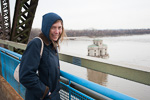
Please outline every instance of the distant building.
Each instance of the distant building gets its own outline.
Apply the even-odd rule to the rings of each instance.
[[[100,39],[95,39],[97,40],[93,40],[93,44],[88,46],[88,56],[98,57],[103,58],[108,58],[109,56],[107,52],[107,45],[103,44],[103,41]]]

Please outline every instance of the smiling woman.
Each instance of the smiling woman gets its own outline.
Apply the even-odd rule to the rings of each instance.
[[[20,62],[19,79],[20,83],[26,88],[25,100],[60,100],[59,89],[60,91],[60,85],[59,81],[60,77],[60,67],[58,54],[57,47],[59,47],[59,40],[62,41],[65,34],[63,26],[63,21],[61,17],[55,13],[48,13],[43,16],[42,25],[42,29],[41,27],[42,32],[39,36],[39,38],[41,38],[44,44],[43,53],[41,58],[40,55],[41,47],[41,43],[40,39],[36,38],[35,38],[28,43],[27,47],[22,56],[21,63]],[[38,70],[38,76],[37,73],[36,73]]]

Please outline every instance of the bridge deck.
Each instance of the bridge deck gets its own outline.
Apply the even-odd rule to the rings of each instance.
[[[23,99],[13,88],[0,74],[0,100],[23,100]]]

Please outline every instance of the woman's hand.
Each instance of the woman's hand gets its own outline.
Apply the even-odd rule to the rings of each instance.
[[[51,92],[49,92],[48,95],[49,97],[51,94]]]

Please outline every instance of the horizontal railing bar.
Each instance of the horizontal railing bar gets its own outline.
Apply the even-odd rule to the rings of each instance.
[[[134,98],[130,97],[126,95],[113,90],[109,89],[105,87],[95,83],[81,78],[70,74],[63,71],[60,71],[61,76],[62,76],[68,79],[69,80],[70,80],[87,88],[92,90],[105,96],[115,100],[137,100]]]
[[[113,100],[109,98],[96,92],[91,90],[76,83],[72,81],[70,85],[69,82],[69,80],[61,76],[60,79],[60,81],[66,84],[79,91],[80,91],[85,94],[97,100]]]
[[[0,50],[0,52],[1,52],[17,60],[20,60],[19,57],[17,57],[13,55],[6,52]]]
[[[68,53],[69,54],[63,53],[59,53],[59,57],[61,61],[67,62],[73,64],[83,67],[97,71],[101,72],[115,76],[130,80],[136,82],[141,83],[147,85],[149,85],[150,87],[150,78],[149,80],[150,74],[150,68],[149,68],[142,66],[141,68],[138,66],[134,66],[133,68],[133,65],[125,65],[117,63],[115,63],[108,61],[104,61],[104,60],[92,57],[85,56],[81,56]]]
[[[87,100],[96,100],[69,86],[69,85],[66,85],[65,83],[62,82],[60,82],[62,85],[66,86],[69,90],[73,90],[74,92],[83,95]],[[70,100],[70,97],[69,97],[69,100]],[[80,98],[82,100],[82,98]],[[70,93],[69,94],[70,94]],[[71,96],[71,95],[70,95]]]
[[[13,59],[13,60],[18,62],[19,64],[20,62],[20,60],[19,60],[14,57],[7,54],[0,51],[0,54],[5,55],[5,56],[10,58]]]
[[[69,54],[63,53],[59,53],[59,57],[61,61],[65,61],[65,62],[77,65],[90,69],[101,72],[112,75],[126,79],[140,83],[147,85],[149,85],[150,87],[150,78],[149,80],[150,74],[150,70],[149,68],[145,68],[145,67],[140,68],[137,66],[129,65],[131,66],[115,63],[111,63],[113,62],[107,61],[107,62],[101,59],[98,60],[98,59],[91,57],[84,56],[80,56],[68,53]],[[26,46],[26,44],[23,44],[9,41],[5,40],[1,40],[0,38],[0,43],[3,44],[4,44],[17,48],[24,50],[25,50]],[[139,76],[141,77],[138,77]]]
[[[3,44],[7,45],[20,49],[25,50],[26,48],[26,44],[19,43],[6,40],[4,40],[0,39],[0,43]]]
[[[14,52],[1,47],[0,46],[0,51],[14,58],[18,60],[21,60],[22,55],[19,54]]]

